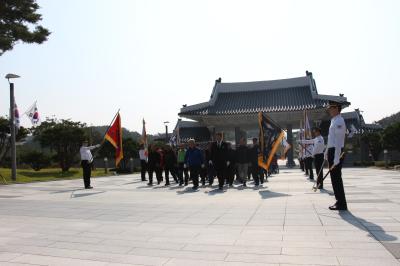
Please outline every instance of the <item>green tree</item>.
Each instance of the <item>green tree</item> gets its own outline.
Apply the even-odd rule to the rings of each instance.
[[[27,43],[36,43],[40,44],[47,40],[47,38],[50,34],[49,30],[37,24],[42,20],[42,15],[37,13],[39,6],[36,2],[36,0],[0,0],[0,56],[5,52],[13,49],[14,45],[19,41]]]
[[[383,132],[383,143],[384,147],[391,150],[395,150],[400,151],[400,122],[395,122],[397,123],[394,123],[385,128]]]
[[[85,124],[80,122],[76,122],[68,120],[59,120],[49,119],[36,128],[34,132],[35,140],[38,140],[42,147],[47,147],[56,154],[54,159],[58,162],[62,171],[65,172],[78,160],[77,156],[82,142],[86,137],[85,130]]]
[[[7,154],[11,146],[10,135],[10,122],[9,120],[5,118],[0,116],[0,161],[2,161],[3,157]],[[16,137],[16,141],[22,141],[29,134],[29,130],[23,127],[20,127],[17,131]]]
[[[363,134],[362,139],[364,141],[367,143],[372,155],[373,158],[376,162],[379,158],[379,154],[383,151],[382,139],[382,135],[380,133],[376,132],[371,132],[373,133],[369,133]]]
[[[33,170],[38,171],[43,168],[50,166],[51,162],[51,157],[42,152],[33,150],[29,151],[27,151],[21,154],[21,160],[22,162],[30,165]]]

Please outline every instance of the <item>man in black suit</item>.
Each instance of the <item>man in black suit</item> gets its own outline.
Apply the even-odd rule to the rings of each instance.
[[[220,132],[216,134],[216,141],[212,143],[211,150],[211,159],[209,162],[209,164],[214,166],[218,180],[219,185],[219,189],[222,190],[224,185],[224,181],[226,176],[226,170],[229,165],[230,165],[230,161],[227,158],[227,143],[223,141],[223,137],[221,132],[220,134]]]

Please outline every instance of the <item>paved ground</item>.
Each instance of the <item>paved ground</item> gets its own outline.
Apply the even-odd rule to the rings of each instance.
[[[0,265],[143,265],[297,265],[399,265],[400,252],[400,172],[369,169],[353,169],[344,169],[346,190],[350,212],[331,212],[326,208],[335,201],[330,194],[331,184],[326,184],[327,191],[314,193],[311,189],[312,185],[299,170],[282,170],[260,189],[248,188],[243,190],[238,187],[221,193],[212,188],[202,188],[197,192],[174,185],[168,188],[155,186],[150,188],[140,181],[138,175],[108,177],[93,179],[94,190],[81,190],[82,180],[77,180],[4,186],[0,186]]]

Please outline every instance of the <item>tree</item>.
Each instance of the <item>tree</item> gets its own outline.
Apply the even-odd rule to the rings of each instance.
[[[0,3],[0,56],[5,52],[13,49],[14,45],[19,41],[27,43],[36,43],[40,44],[47,40],[47,38],[50,34],[49,30],[37,24],[42,20],[42,16],[36,12],[39,8],[39,6],[36,2],[36,0],[2,0]]]
[[[400,151],[400,122],[399,122],[389,125],[388,127],[384,129],[383,134],[383,143],[384,147],[391,150],[395,150]]]
[[[4,117],[0,117],[0,161],[2,161],[3,157],[7,154],[11,146],[10,131],[10,121]],[[23,127],[21,127],[17,130],[16,135],[16,141],[20,141],[24,139],[29,134],[29,130]]]
[[[25,163],[30,165],[33,170],[38,171],[43,168],[50,166],[51,162],[51,157],[39,151],[32,150],[30,151],[24,152],[21,156],[21,160]]]
[[[382,137],[380,133],[376,132],[371,132],[373,133],[367,133],[362,136],[362,140],[366,142],[367,143],[372,155],[373,158],[376,162],[379,158],[379,154],[382,152],[383,148],[382,141]]]
[[[71,166],[77,161],[77,155],[83,140],[86,138],[85,129],[85,124],[80,122],[75,122],[68,120],[60,120],[48,119],[35,129],[34,134],[36,140],[38,140],[42,147],[47,147],[56,154],[54,159],[58,162],[63,172],[68,171]]]

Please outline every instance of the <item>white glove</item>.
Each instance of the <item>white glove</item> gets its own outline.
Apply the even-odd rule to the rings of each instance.
[[[212,165],[213,164],[211,160],[209,160],[209,165]]]
[[[202,163],[201,168],[205,168],[205,165],[203,164]]]
[[[339,158],[335,158],[333,164],[333,166],[337,166],[340,162],[340,159]]]
[[[98,144],[94,146],[97,148],[101,147],[101,144]]]
[[[226,164],[228,167],[230,165],[230,161],[227,161]]]
[[[183,167],[186,169],[187,167],[187,165],[185,163]]]

